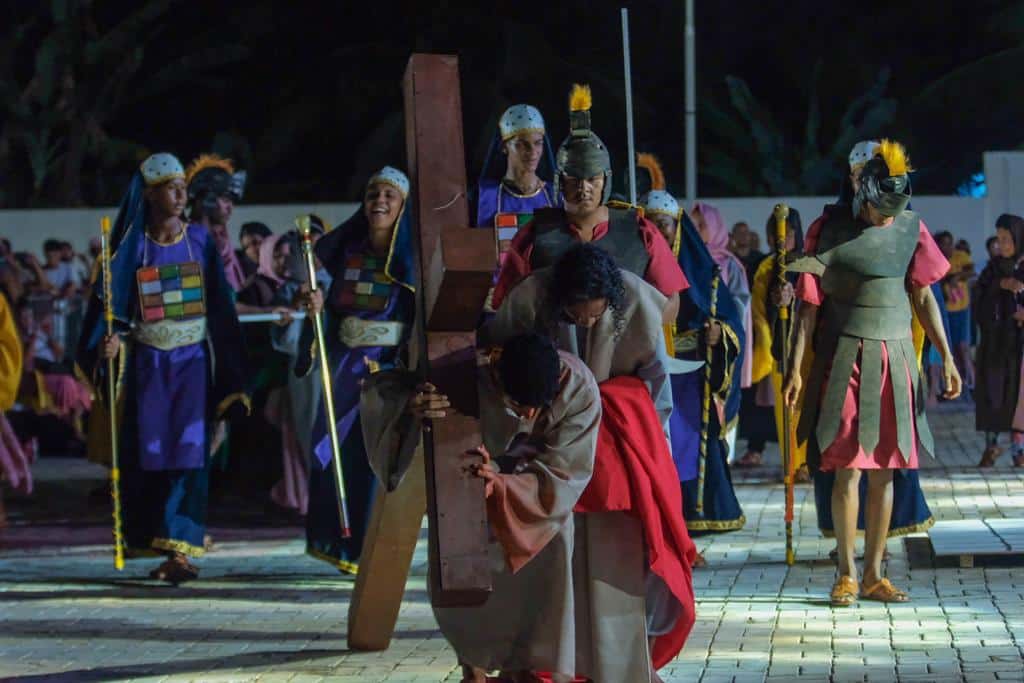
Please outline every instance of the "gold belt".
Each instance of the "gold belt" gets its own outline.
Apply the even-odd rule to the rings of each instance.
[[[348,348],[371,347],[391,347],[399,345],[405,328],[405,324],[397,321],[388,321],[366,320],[353,316],[349,316],[342,319],[339,329],[339,338]]]
[[[140,323],[133,329],[133,337],[135,341],[165,351],[198,343],[206,339],[207,333],[207,323],[206,316],[187,320],[178,320],[166,319],[152,323]]]

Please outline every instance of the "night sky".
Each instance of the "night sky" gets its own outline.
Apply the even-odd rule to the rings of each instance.
[[[567,131],[566,95],[573,81],[589,82],[594,90],[593,126],[611,147],[617,180],[623,177],[626,144],[618,2],[550,3],[542,13],[527,3],[360,3],[264,2],[81,2],[98,36],[147,6],[169,5],[134,41],[143,61],[130,82],[135,101],[120,104],[102,126],[106,135],[132,144],[90,153],[82,172],[82,203],[115,201],[141,152],[170,150],[185,160],[210,148],[232,156],[250,171],[249,202],[343,201],[353,199],[369,171],[386,163],[405,166],[400,82],[408,55],[415,50],[460,55],[468,172],[475,179],[502,109],[522,100],[540,107],[556,145]],[[800,175],[819,156],[837,178],[845,155],[831,149],[849,104],[873,85],[885,67],[892,73],[881,95],[892,112],[870,135],[890,135],[905,142],[917,169],[916,192],[948,193],[980,166],[982,150],[1020,147],[1024,104],[1017,84],[1024,81],[1024,2],[716,2],[697,0],[700,195],[771,194],[779,189],[761,177],[769,157],[796,192],[815,191]],[[637,148],[661,156],[672,189],[683,189],[683,6],[681,2],[630,2]],[[6,147],[7,206],[27,204],[27,156],[13,142]],[[725,82],[728,75],[745,81],[755,101],[753,126],[741,113]],[[29,31],[39,45],[52,21],[49,11],[16,2],[15,19],[37,18]],[[24,50],[7,71],[8,83],[24,90],[37,57]],[[817,130],[808,143],[808,115],[816,72]],[[178,69],[176,85],[162,90],[152,82],[155,74]],[[35,194],[34,205],[61,203],[48,184]],[[70,65],[81,81],[107,78]],[[816,170],[811,175],[824,187],[836,184]],[[194,64],[211,56],[225,63],[208,67]],[[0,32],[12,33],[17,19]]]

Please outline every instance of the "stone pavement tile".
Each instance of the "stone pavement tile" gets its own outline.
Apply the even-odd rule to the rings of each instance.
[[[928,666],[926,661],[919,661],[921,662],[905,663],[901,662],[896,664],[896,671],[900,678],[907,675],[922,675],[929,674]]]
[[[733,678],[733,683],[761,683],[765,680],[766,676],[765,672],[760,673],[746,672],[739,672]]]
[[[827,676],[832,670],[832,662],[814,662],[806,661],[800,664],[800,672],[802,676],[814,677],[815,676]]]
[[[245,680],[290,680],[299,675],[313,680],[415,682],[458,681],[454,654],[437,631],[429,606],[421,596],[403,603],[393,648],[383,653],[346,652],[344,638],[347,600],[352,584],[302,555],[301,531],[294,541],[222,544],[204,560],[203,580],[172,590],[142,581],[112,585],[107,548],[99,546],[62,553],[0,553],[0,591],[3,595],[5,627],[13,621],[18,627],[0,636],[0,677],[107,666],[112,659],[141,676],[165,663],[197,662],[170,680],[204,680],[203,665],[213,674]],[[772,483],[745,483],[737,471],[737,493],[750,521],[739,533],[696,539],[713,565],[694,574],[699,620],[682,655],[662,671],[665,681],[729,680],[826,681],[833,671],[852,680],[944,681],[962,675],[1021,681],[1021,654],[1016,638],[1024,639],[1024,573],[1012,568],[911,568],[901,539],[890,542],[889,576],[914,595],[912,604],[895,606],[862,603],[845,612],[833,612],[823,603],[835,574],[826,558],[832,542],[818,536],[810,487],[797,487],[797,566],[787,568],[782,562],[781,488]],[[938,519],[955,519],[982,514],[1024,516],[1024,477],[1007,466],[982,474],[971,467],[980,443],[973,432],[970,414],[945,413],[935,428],[940,461],[921,470],[923,487]],[[423,595],[424,577],[415,575],[407,583],[413,594]],[[129,577],[144,577],[145,565],[138,564]],[[18,600],[18,593],[33,593],[35,599]]]

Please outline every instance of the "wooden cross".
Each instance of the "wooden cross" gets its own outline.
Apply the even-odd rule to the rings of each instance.
[[[491,590],[484,481],[467,473],[465,452],[483,442],[477,416],[475,330],[491,284],[497,256],[494,230],[470,228],[466,181],[457,57],[444,55],[412,54],[403,81],[409,175],[412,187],[406,210],[411,211],[416,229],[418,278],[416,323],[412,341],[418,372],[450,397],[454,414],[425,426],[421,451],[402,484],[393,493],[380,492],[375,502],[349,611],[348,644],[351,649],[377,650],[389,647],[425,507],[428,515],[432,604],[436,607],[467,606],[483,603]]]

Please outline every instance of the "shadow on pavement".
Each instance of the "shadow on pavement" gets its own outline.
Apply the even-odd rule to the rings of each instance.
[[[62,683],[67,682],[86,682],[124,680],[145,676],[168,676],[178,674],[195,674],[256,667],[262,668],[343,656],[352,652],[346,649],[323,650],[249,652],[232,655],[122,666],[115,666],[75,670],[56,673],[18,676],[2,679],[6,681],[30,681]],[[311,671],[325,676],[330,673],[329,668],[324,667],[322,671]]]
[[[171,598],[185,600],[231,600],[284,603],[323,603],[327,602],[348,603],[352,588],[352,582],[338,582],[336,587],[326,588],[322,577],[311,583],[309,575],[296,577],[289,580],[310,582],[303,586],[288,588],[280,588],[257,585],[245,587],[226,587],[204,586],[199,582],[177,587],[153,581],[109,581],[89,579],[61,579],[47,578],[45,584],[60,584],[56,589],[39,588],[41,582],[24,582],[33,586],[33,590],[17,590],[18,582],[3,581],[8,588],[0,593],[0,603],[27,600],[53,600],[56,596],[63,600],[114,598],[124,600],[147,600]],[[405,590],[403,602],[426,603],[430,600],[426,590]],[[274,582],[261,577],[254,577],[253,583],[264,584]],[[210,582],[230,582],[232,577],[218,577]],[[97,588],[67,589],[68,585],[93,586]],[[4,620],[5,633],[12,622]]]

